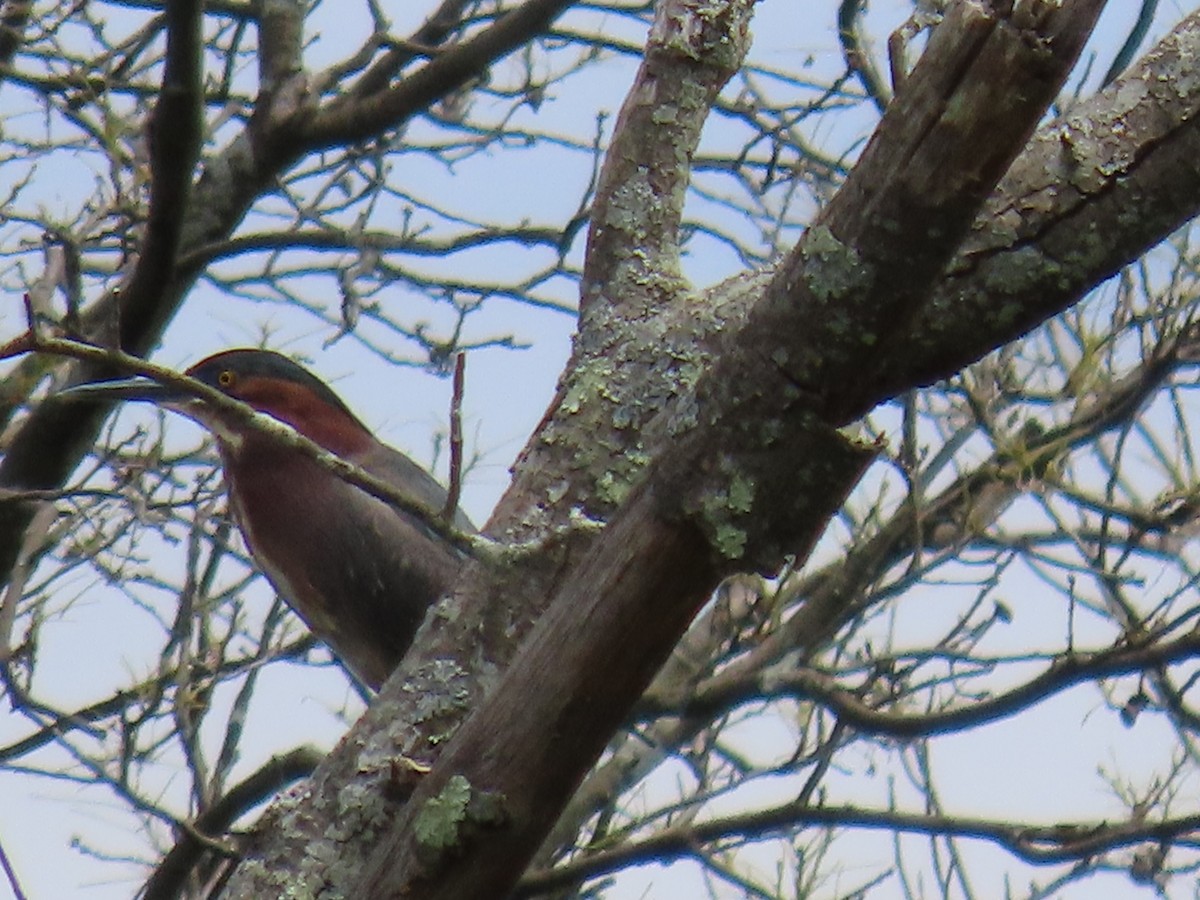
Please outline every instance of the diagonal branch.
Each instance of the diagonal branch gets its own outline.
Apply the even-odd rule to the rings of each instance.
[[[776,335],[796,335],[779,367],[784,377],[813,402],[813,410],[840,424],[854,420],[881,398],[874,379],[863,379],[862,354],[899,353],[908,322],[920,307],[936,274],[947,264],[990,193],[1028,139],[1065,78],[1064,64],[1073,61],[1104,5],[1103,0],[1068,0],[1060,4],[1032,0],[1003,15],[976,1],[955,4],[931,37],[924,56],[893,102],[844,185],[775,274],[766,302],[753,312],[750,329],[762,346],[771,346]]]
[[[359,78],[352,88],[352,93],[360,98],[370,96],[386,89],[389,83],[417,54],[416,48],[431,48],[440,46],[460,25],[465,12],[470,5],[471,0],[442,0],[440,5],[410,37],[403,45],[391,48]]]
[[[200,0],[186,0],[166,5],[167,45],[163,79],[159,97],[150,117],[150,201],[146,230],[135,271],[121,297],[120,347],[137,348],[135,333],[124,323],[141,321],[159,306],[159,296],[174,275],[176,259],[189,209],[189,194],[201,146],[203,127],[203,41],[202,26],[204,3]]]
[[[202,856],[206,846],[203,838],[215,839],[224,833],[237,819],[285,786],[308,775],[320,761],[322,754],[313,748],[302,746],[287,753],[275,756],[232,788],[217,802],[194,821],[189,832],[184,833],[157,867],[140,895],[145,900],[167,900],[182,896],[186,879]]]
[[[319,112],[305,130],[303,142],[311,150],[366,140],[394,127],[448,93],[482,74],[492,63],[528,42],[544,30],[571,5],[572,0],[528,0],[501,17],[494,24],[474,37],[449,48],[391,88],[364,97],[353,93],[339,97]]]
[[[1200,53],[1200,11],[1190,15],[1113,86],[1074,107],[1068,115],[1043,127],[997,188],[945,276],[880,365],[881,388],[890,392],[909,385],[933,383],[1054,315],[1200,212],[1200,90],[1194,89],[1194,61]]]
[[[890,109],[844,192],[792,255],[740,331],[729,336],[721,356],[696,389],[703,418],[686,427],[667,411],[656,419],[646,440],[655,462],[590,552],[557,592],[547,612],[489,699],[461,728],[375,853],[355,895],[461,898],[487,884],[490,895],[505,894],[569,795],[717,580],[740,565],[778,566],[781,553],[809,547],[870,459],[869,449],[849,445],[820,418],[852,417],[835,388],[815,379],[849,380],[869,368],[870,346],[858,333],[881,335],[884,324],[907,316],[950,256],[994,185],[1023,144],[1068,73],[1103,4],[1095,0],[1053,6],[1028,2],[1006,17],[965,2],[939,29],[901,96]],[[1001,116],[967,114],[979,99],[1000,104]],[[597,671],[622,674],[597,685]],[[901,255],[887,249],[903,234]]]
[[[680,714],[711,716],[716,710],[752,700],[791,697],[813,701],[830,709],[842,723],[860,732],[906,740],[935,735],[954,733],[1014,716],[1041,702],[1074,686],[1117,676],[1143,672],[1148,669],[1194,658],[1200,651],[1200,635],[1193,631],[1167,642],[1121,643],[1101,650],[1073,651],[1054,659],[1042,672],[1010,690],[948,709],[909,714],[881,710],[839,683],[837,679],[811,668],[782,673],[762,673],[752,677],[716,680],[716,689],[706,689],[676,711]]]
[[[716,4],[698,11],[686,10],[684,4],[660,3],[640,67],[620,112],[598,184],[589,234],[581,290],[581,314],[586,318],[589,305],[603,297],[605,304],[634,301],[649,308],[676,299],[684,283],[679,267],[679,230],[692,159],[703,126],[719,91],[740,67],[749,44],[750,6],[740,3]],[[640,310],[630,309],[631,318],[640,315]]]
[[[987,819],[834,806],[807,809],[796,802],[775,807],[706,821],[672,826],[642,841],[599,852],[581,861],[531,875],[522,882],[516,896],[533,896],[570,886],[640,862],[661,862],[692,856],[698,846],[728,838],[743,840],[748,836],[762,836],[805,828],[859,828],[942,837],[972,838],[993,843],[1030,862],[1046,864],[1085,859],[1117,849],[1153,842],[1165,845],[1200,828],[1200,816],[1194,815],[1151,821],[1064,823],[1038,827]]]

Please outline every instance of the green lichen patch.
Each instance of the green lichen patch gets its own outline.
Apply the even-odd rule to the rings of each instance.
[[[414,833],[421,847],[439,855],[458,845],[462,827],[467,820],[472,791],[469,781],[461,775],[453,775],[438,795],[426,801],[414,821]]]
[[[714,541],[715,547],[721,556],[728,559],[738,559],[744,555],[748,538],[744,530],[728,523],[723,523],[717,527],[714,533]]]
[[[741,473],[734,470],[725,486],[712,489],[705,496],[701,503],[703,516],[715,550],[725,559],[738,559],[744,555],[749,538],[746,529],[738,523],[752,511],[755,494],[754,481]]]
[[[728,504],[730,509],[738,512],[747,513],[751,510],[755,492],[753,481],[738,472],[731,481],[728,493]]]
[[[872,267],[865,263],[854,248],[840,241],[827,226],[819,225],[812,228],[806,233],[801,249],[805,262],[805,277],[810,291],[815,298],[824,302],[830,302],[865,291],[873,280]]]

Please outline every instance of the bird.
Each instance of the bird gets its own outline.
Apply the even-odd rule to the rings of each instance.
[[[254,561],[277,592],[359,681],[377,691],[408,650],[429,606],[449,589],[467,556],[429,523],[442,514],[448,494],[441,484],[407,456],[381,442],[323,381],[287,356],[269,350],[236,348],[207,357],[185,371],[188,376],[287,425],[327,451],[377,477],[429,515],[425,518],[387,503],[339,477],[305,453],[183,389],[140,377],[80,384],[57,393],[60,398],[147,401],[190,417],[214,434],[232,514]],[[466,514],[456,510],[452,528],[465,535],[476,532]]]

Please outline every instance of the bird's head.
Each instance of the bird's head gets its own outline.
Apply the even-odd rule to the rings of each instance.
[[[188,376],[288,425],[331,452],[348,459],[361,453],[375,440],[369,431],[326,384],[292,360],[276,352],[254,349],[232,349],[208,357],[187,370]],[[210,429],[227,449],[237,450],[252,428],[236,417],[176,385],[167,385],[145,378],[133,378],[79,385],[62,392],[59,396],[75,399],[85,398],[145,401],[178,411]]]

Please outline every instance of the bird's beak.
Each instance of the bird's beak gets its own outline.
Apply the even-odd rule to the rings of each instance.
[[[71,401],[144,401],[163,406],[179,406],[195,398],[177,388],[159,383],[147,378],[138,376],[124,379],[79,384],[55,393],[53,397]]]
[[[51,397],[69,402],[102,402],[139,401],[148,402],[183,415],[210,429],[222,441],[233,447],[240,441],[236,428],[225,427],[223,416],[194,395],[184,389],[160,383],[148,378],[138,376],[124,379],[79,384],[58,392]]]

